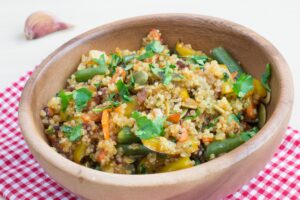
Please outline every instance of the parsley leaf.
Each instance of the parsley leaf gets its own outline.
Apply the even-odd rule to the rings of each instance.
[[[154,40],[145,47],[146,51],[152,51],[156,53],[160,53],[162,52],[164,48],[159,41],[155,40]]]
[[[264,73],[262,74],[261,81],[263,85],[266,89],[266,90],[270,92],[271,90],[270,86],[269,86],[268,82],[271,76],[271,68],[270,64],[266,64],[266,69]]]
[[[134,54],[130,54],[132,55],[127,55],[123,57],[123,63],[126,64],[128,63],[135,58],[136,55]]]
[[[82,135],[82,125],[78,125],[73,127],[69,126],[63,126],[62,125],[61,130],[70,141],[73,142],[79,139]]]
[[[173,68],[177,67],[173,65],[168,65],[167,63],[166,67],[162,68],[159,67],[154,65],[155,64],[150,64],[150,68],[152,72],[153,73],[159,77],[162,78],[163,82],[164,85],[168,85],[172,81],[173,77]]]
[[[75,107],[77,112],[81,112],[87,105],[88,101],[90,100],[92,96],[92,91],[91,93],[88,89],[84,88],[81,88],[73,92],[73,98],[75,101]]]
[[[132,118],[134,118],[138,127],[138,130],[134,133],[141,139],[148,139],[159,136],[163,135],[163,124],[165,120],[166,119],[162,117],[158,117],[154,120],[151,120],[144,116],[139,112],[134,111],[132,114]]]
[[[64,92],[64,90],[61,90],[58,95],[59,98],[60,96],[61,100],[61,111],[64,112],[65,112],[68,106],[70,99],[71,101],[72,95],[73,94],[69,94],[69,95]]]
[[[208,57],[205,55],[193,55],[192,57],[191,55],[191,60],[195,63],[201,65],[199,66],[203,66],[208,60]]]
[[[116,86],[121,97],[124,102],[130,102],[132,100],[129,96],[130,94],[127,87],[123,82],[122,80],[118,80],[118,83],[117,81]]]
[[[152,57],[154,54],[152,51],[147,51],[143,54],[141,55],[136,59],[140,60],[144,60],[144,59]]]
[[[232,123],[230,122],[234,121],[238,123],[239,123],[239,120],[237,116],[233,114],[230,114],[228,117],[228,123]]]
[[[196,119],[199,115],[200,117],[201,112],[199,108],[197,108],[194,115],[192,115],[184,117],[184,120],[191,120]]]
[[[243,74],[245,73],[241,74],[233,85],[233,90],[237,96],[242,98],[243,97],[251,90],[253,89],[253,77],[251,75]]]
[[[103,54],[101,54],[98,59],[94,58],[93,61],[97,63],[100,67],[104,67],[106,65],[105,60],[105,55]]]

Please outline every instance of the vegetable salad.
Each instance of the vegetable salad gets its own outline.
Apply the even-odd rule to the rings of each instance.
[[[41,111],[40,115],[45,129],[45,133],[53,149],[70,160],[87,167],[106,172],[125,174],[142,174],[168,172],[187,168],[204,163],[228,152],[252,138],[264,124],[266,120],[266,104],[270,102],[271,89],[268,83],[271,75],[271,66],[266,64],[265,73],[258,79],[245,72],[238,62],[222,47],[218,47],[211,50],[210,54],[206,54],[200,50],[196,50],[190,45],[179,41],[174,49],[170,49],[164,44],[159,30],[153,29],[142,41],[142,45],[139,50],[133,51],[117,49],[110,54],[97,50],[90,50],[87,55],[83,55],[77,69],[68,79],[65,88],[58,92]]]

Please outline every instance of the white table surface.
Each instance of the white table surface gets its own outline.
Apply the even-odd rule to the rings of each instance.
[[[289,64],[294,76],[295,94],[295,101],[293,114],[290,123],[295,128],[300,129],[298,121],[300,117],[300,78],[295,78],[300,72],[299,58],[300,60],[300,1],[296,0],[254,0],[250,1],[230,0],[150,0],[111,0],[107,1],[93,0],[76,1],[72,0],[57,1],[53,0],[28,0],[24,1],[10,0],[8,1],[0,0],[0,90],[4,88],[10,83],[28,71],[33,69],[46,56],[65,42],[77,35],[94,27],[116,20],[128,17],[147,14],[157,13],[180,12],[193,13],[209,15],[220,17],[231,20],[246,26],[254,30],[272,42],[281,52]],[[33,12],[39,10],[43,10],[52,12],[62,19],[75,25],[75,27],[69,30],[56,33],[37,40],[29,41],[25,39],[23,34],[24,22],[27,16]]]

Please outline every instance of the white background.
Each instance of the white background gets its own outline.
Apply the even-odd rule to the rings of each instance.
[[[73,37],[83,32],[100,25],[116,20],[139,15],[158,13],[181,12],[202,14],[215,16],[231,20],[246,26],[254,30],[272,42],[281,52],[289,64],[294,76],[295,92],[295,100],[294,109],[290,125],[295,128],[300,129],[298,121],[300,117],[300,67],[299,63],[300,59],[300,0],[196,0],[109,0],[105,1],[97,0],[84,0],[80,1],[64,0],[18,0],[0,0],[0,91],[4,88],[41,62],[41,60],[58,47]],[[39,10],[43,10],[52,12],[60,18],[75,25],[73,29],[56,33],[37,40],[31,41],[25,40],[23,33],[24,22],[27,16],[33,12]]]

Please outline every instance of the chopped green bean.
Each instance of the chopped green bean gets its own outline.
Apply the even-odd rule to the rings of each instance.
[[[129,155],[136,156],[141,155],[139,156],[146,155],[151,152],[151,150],[147,148],[143,145],[142,144],[138,144],[134,143],[135,144],[129,144],[131,145],[125,144],[118,145],[118,149],[122,152],[123,152],[123,154],[127,156]]]
[[[212,155],[217,156],[223,153],[229,152],[230,151],[247,141],[255,135],[257,131],[256,129],[251,129],[253,130],[243,132],[231,138],[228,138],[221,141],[215,141],[211,143],[207,146],[205,151],[204,154],[205,159],[208,160],[210,159]]]
[[[107,74],[105,73],[109,70],[108,69],[106,66],[103,66],[99,67],[94,67],[81,70],[77,71],[75,74],[75,78],[77,82],[85,82],[92,78],[96,75],[102,75]]]
[[[242,68],[231,56],[223,47],[217,47],[212,50],[212,57],[220,63],[223,64],[225,64],[230,72],[231,73],[236,72],[237,70],[238,74],[237,77],[239,77],[245,71]]]
[[[136,137],[132,131],[131,133],[131,128],[129,127],[124,127],[124,129],[123,127],[119,133],[118,132],[117,138],[117,142],[120,144],[128,144],[136,142],[140,142],[140,140],[137,136]]]

